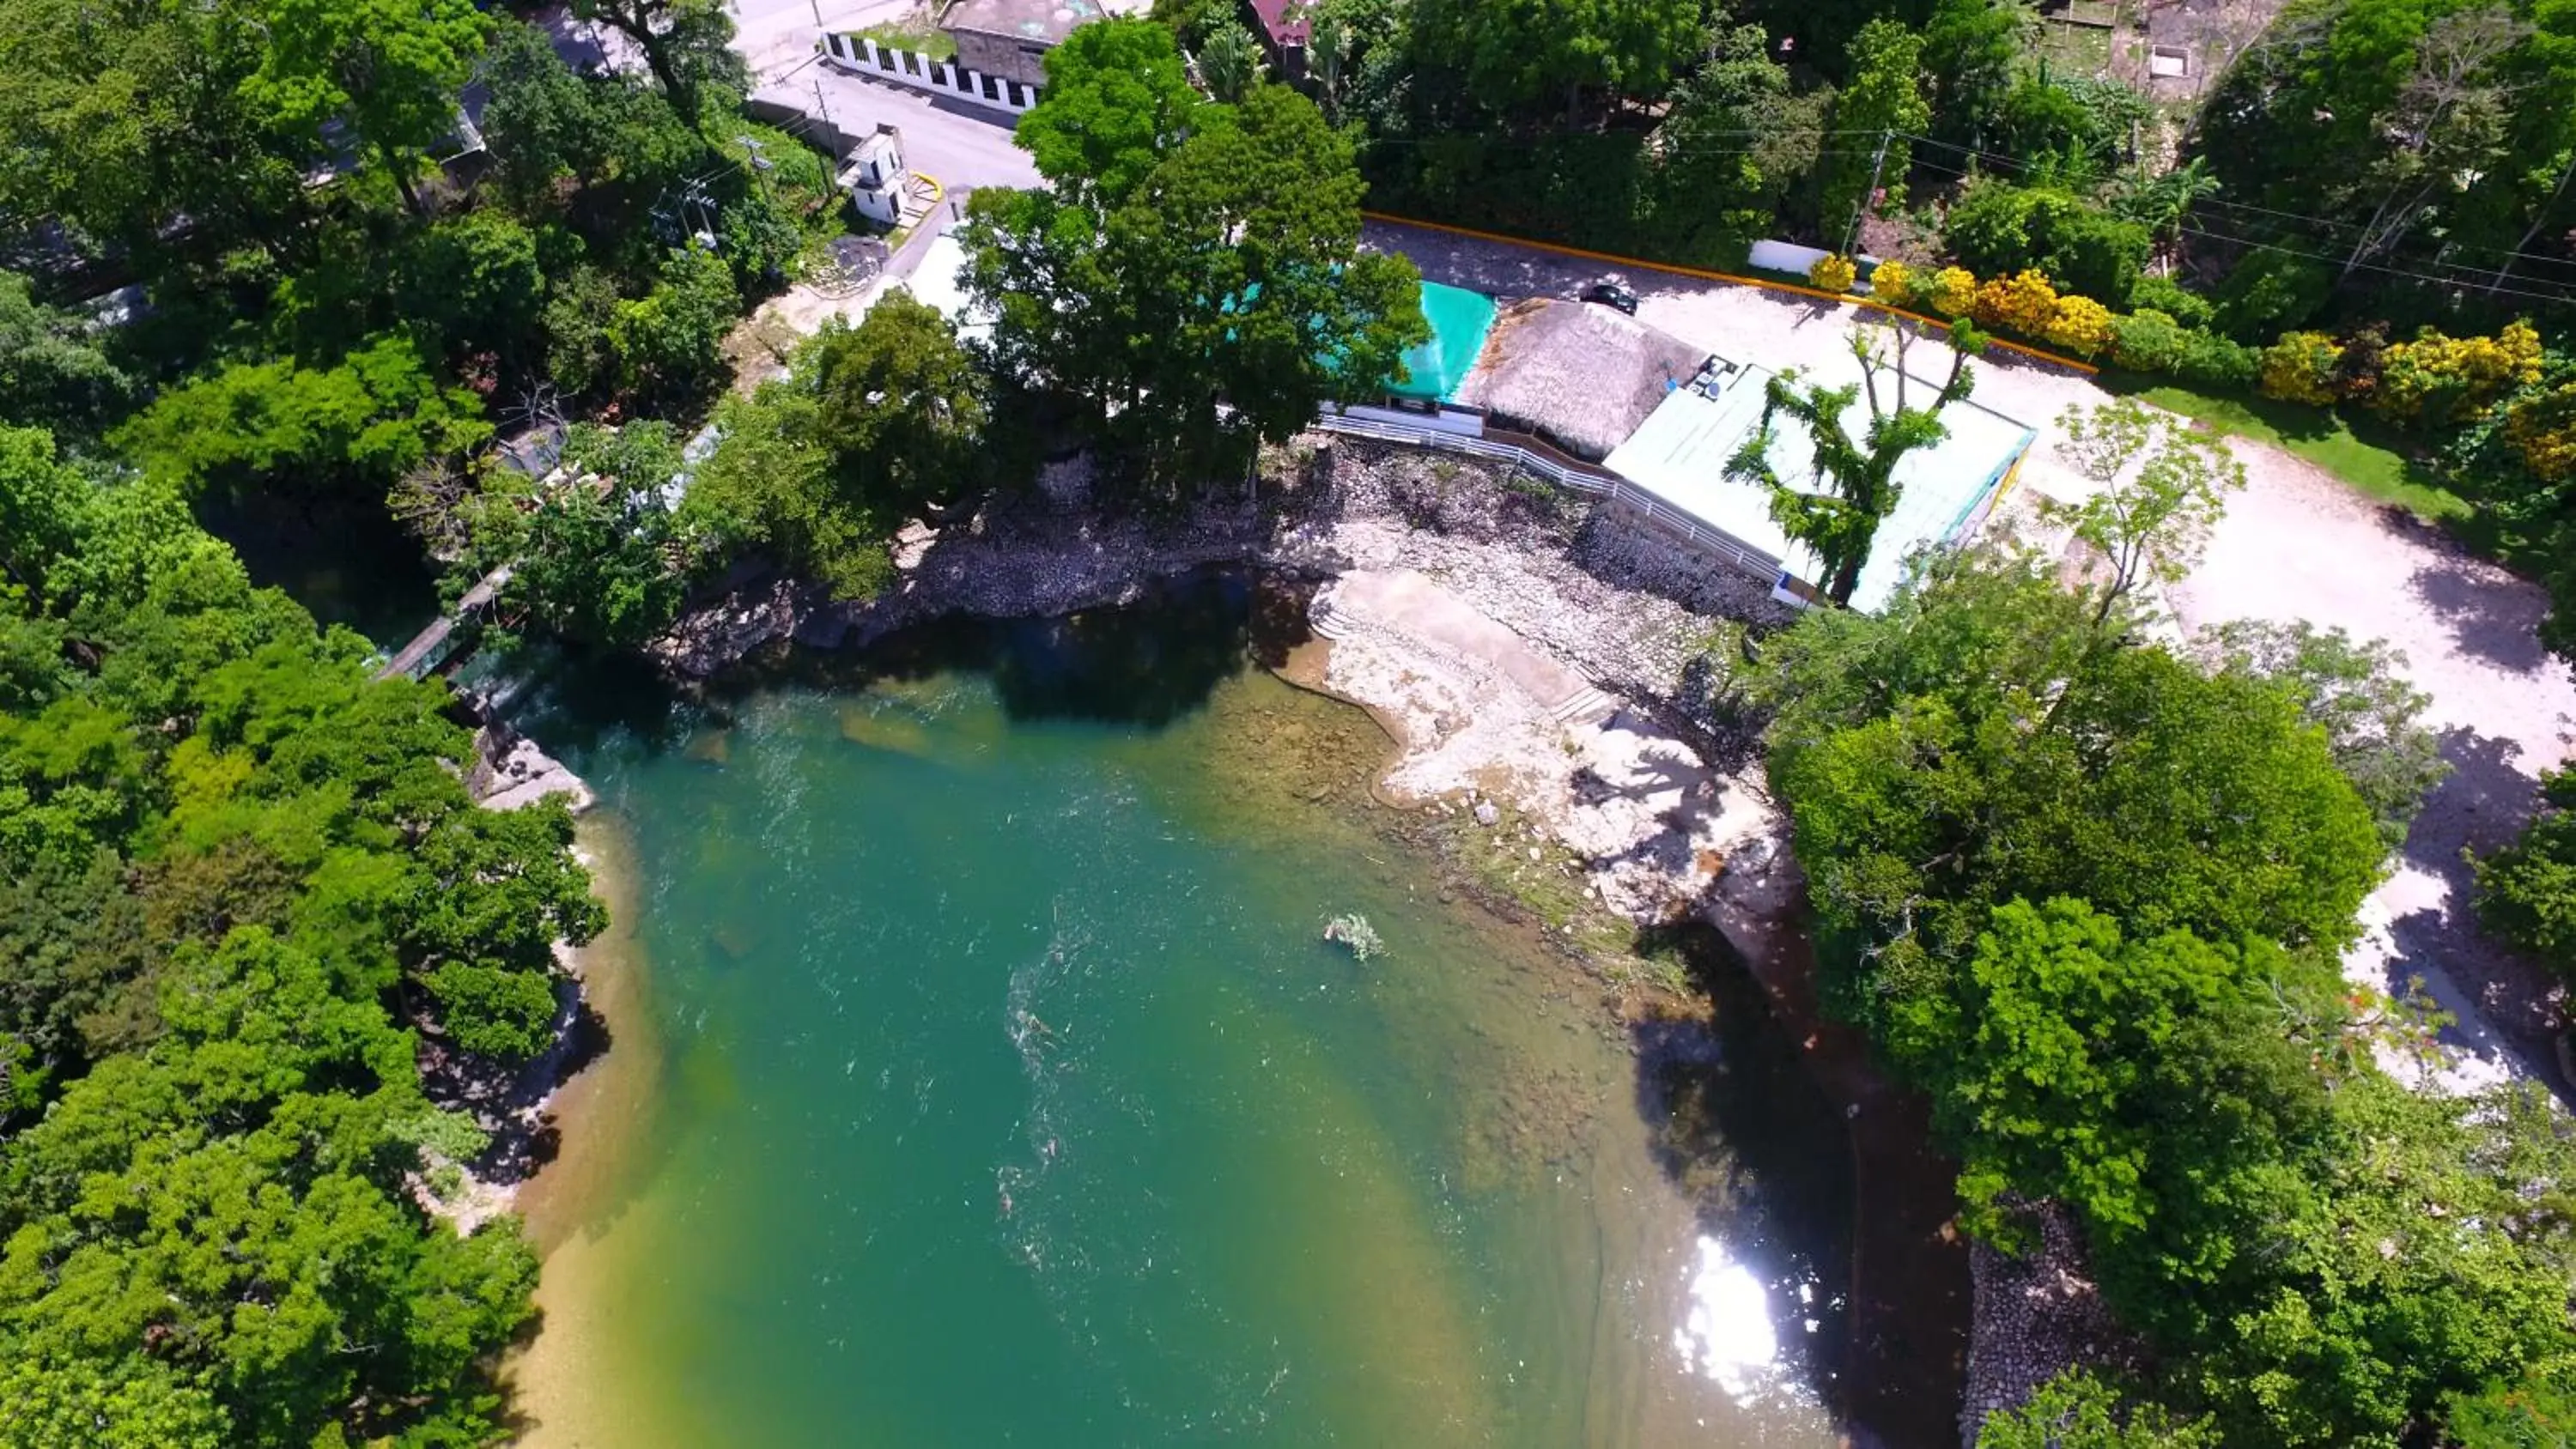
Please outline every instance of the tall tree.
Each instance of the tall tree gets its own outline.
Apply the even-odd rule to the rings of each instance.
[[[92,437],[132,396],[135,382],[99,348],[96,327],[75,316],[35,302],[26,277],[0,270],[0,423],[50,428],[63,438]]]
[[[1895,472],[1906,457],[1947,437],[1939,412],[1969,394],[1974,380],[1966,359],[1983,346],[1973,329],[1961,324],[1950,337],[1954,357],[1947,376],[1926,406],[1912,406],[1909,390],[1921,386],[1905,369],[1913,333],[1892,323],[1856,323],[1849,343],[1863,382],[1837,387],[1805,382],[1796,368],[1770,377],[1760,424],[1727,466],[1728,478],[1762,486],[1771,494],[1773,515],[1790,537],[1817,553],[1821,591],[1833,604],[1849,604],[1870,556],[1877,529],[1902,496]],[[1807,471],[1794,480],[1781,474],[1773,456],[1782,417],[1796,425],[1810,453]],[[1859,436],[1853,436],[1849,414],[1866,397],[1868,413]]]
[[[1238,103],[1261,78],[1265,67],[1258,42],[1240,21],[1230,19],[1212,29],[1198,53],[1200,74],[1212,97],[1227,104]]]
[[[2130,399],[2086,408],[2070,407],[2059,417],[2058,455],[2093,487],[2079,503],[2047,503],[2046,511],[2102,556],[2109,573],[2095,589],[2097,627],[2149,580],[2170,584],[2188,575],[2225,507],[2227,493],[2244,487],[2244,470],[2221,441]]]
[[[1933,116],[1922,89],[1924,38],[1896,19],[1881,17],[1861,27],[1849,50],[1850,80],[1837,94],[1833,114],[1834,129],[1845,134],[1820,172],[1819,225],[1836,241],[1855,228],[1864,210],[1901,196],[1912,154],[1907,135],[1923,133]]]
[[[1766,233],[1788,194],[1816,165],[1829,92],[1797,93],[1787,67],[1771,57],[1767,33],[1759,26],[1717,25],[1707,31],[1702,64],[1673,87],[1656,142],[1663,186],[1677,208],[1699,218],[1705,238],[1691,249],[1713,252],[1713,243],[1740,245]]]
[[[635,45],[671,108],[691,127],[701,126],[705,104],[712,93],[729,93],[737,99],[750,90],[747,65],[731,45],[735,28],[723,0],[573,0],[576,16],[606,24]]]
[[[2022,56],[2029,50],[2038,22],[2036,10],[2021,0],[1939,0],[1924,27],[1922,62],[1927,78],[1935,136],[1974,148],[1989,149],[1993,129],[2019,71]]]
[[[1048,57],[1049,86],[1018,132],[1050,184],[1045,190],[978,192],[967,231],[969,288],[996,316],[991,348],[1006,377],[1053,390],[1077,403],[1098,438],[1135,465],[1140,481],[1167,499],[1183,487],[1241,475],[1256,441],[1283,438],[1308,425],[1324,400],[1370,395],[1397,372],[1404,349],[1427,335],[1411,263],[1358,250],[1361,194],[1351,141],[1328,126],[1312,102],[1282,86],[1257,86],[1239,107],[1212,106],[1189,95],[1169,31],[1145,21],[1086,25]]]
[[[14,0],[0,9],[0,210],[19,226],[56,218],[93,237],[121,243],[148,261],[163,238],[181,227],[220,246],[255,245],[278,255],[292,250],[305,202],[305,174],[320,157],[314,134],[256,101],[252,85],[266,54],[252,0],[221,0],[203,5],[162,5],[150,0]]]
[[[414,178],[420,153],[456,128],[460,93],[481,53],[488,22],[468,0],[263,0],[267,50],[252,90],[292,125],[319,127],[326,119],[341,118],[373,149],[408,204],[420,209]]]
[[[1656,96],[1662,92],[1699,39],[1700,7],[1661,0],[1417,0],[1413,25],[1428,54],[1462,72],[1471,93],[1498,110],[1558,102],[1570,120],[1580,115],[1587,94]]]

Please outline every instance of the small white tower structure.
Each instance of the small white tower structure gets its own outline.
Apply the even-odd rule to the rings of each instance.
[[[903,155],[899,127],[879,122],[874,133],[861,140],[838,177],[840,185],[851,194],[861,215],[891,226],[899,223],[910,176]]]

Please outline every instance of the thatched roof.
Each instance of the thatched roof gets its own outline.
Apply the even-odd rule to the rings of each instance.
[[[1499,424],[1539,434],[1582,459],[1599,461],[1641,425],[1673,385],[1687,384],[1700,368],[1707,353],[1606,306],[1548,299],[1526,299],[1509,304],[1497,317],[1476,367],[1460,385],[1455,401],[1485,410]]]

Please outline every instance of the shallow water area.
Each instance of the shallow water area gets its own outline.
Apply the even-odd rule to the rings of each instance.
[[[1659,1097],[1592,975],[1545,941],[1460,897],[1368,798],[1387,745],[1359,711],[1285,686],[1250,661],[1240,589],[1220,584],[1148,613],[940,632],[873,655],[865,671],[769,687],[710,708],[649,699],[609,713],[577,700],[527,723],[597,788],[628,915],[607,1073],[618,1087],[568,1096],[565,1159],[530,1193],[531,1224],[547,1251],[544,1331],[515,1371],[532,1446],[1048,1444],[1821,1445],[1835,1441],[1819,1399],[1843,1284],[1831,1224],[1783,1222],[1802,1163],[1838,1173],[1839,1139],[1742,1144],[1724,1191],[1689,1199],[1654,1150]],[[1774,1094],[1783,1132],[1814,1120],[1798,1081],[1746,1068],[1732,1090]],[[1365,914],[1385,948],[1366,963],[1321,937],[1329,917]]]

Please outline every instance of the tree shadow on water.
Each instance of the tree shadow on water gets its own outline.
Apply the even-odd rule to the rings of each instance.
[[[853,654],[813,661],[821,682],[855,683],[862,679],[916,680],[953,672],[986,673],[1007,716],[1017,722],[1073,722],[1162,728],[1202,708],[1219,685],[1250,667],[1283,658],[1282,621],[1289,613],[1243,570],[1207,572],[1154,589],[1136,603],[1051,617],[1002,620],[951,618],[900,631]],[[1292,613],[1302,629],[1302,607]]]
[[[1796,1050],[1759,987],[1715,927],[1695,921],[1641,932],[1640,954],[1678,958],[1713,1005],[1713,1019],[1645,1021],[1635,1025],[1638,1103],[1662,1168],[1694,1203],[1701,1230],[1759,1281],[1780,1346],[1780,1366],[1813,1390],[1837,1418],[1848,1410],[1842,1392],[1849,1367],[1854,1175],[1844,1120],[1809,1080]]]

